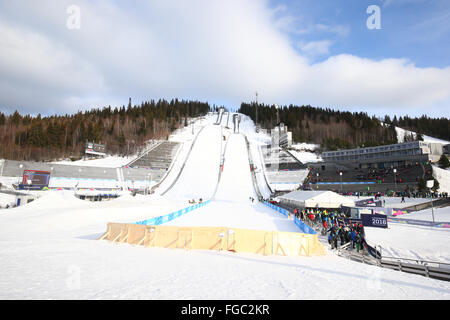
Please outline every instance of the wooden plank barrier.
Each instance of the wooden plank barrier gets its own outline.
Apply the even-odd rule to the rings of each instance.
[[[120,243],[125,243],[148,247],[160,247],[165,248],[190,250],[194,249],[201,250],[220,250],[268,255],[277,255],[294,256],[298,255],[305,256],[325,255],[325,248],[318,240],[318,235],[290,232],[284,232],[257,230],[228,228],[224,227],[197,227],[153,226],[134,224],[108,223],[107,230],[99,239]]]

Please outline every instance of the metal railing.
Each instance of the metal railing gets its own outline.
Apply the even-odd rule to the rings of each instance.
[[[417,259],[412,259],[386,256],[382,256],[381,251],[382,250],[381,246],[376,246],[376,251],[380,253],[379,257],[375,258],[369,255],[363,250],[357,253],[347,250],[350,244],[349,243],[338,248],[338,256],[345,257],[351,260],[366,264],[375,265],[379,267],[386,268],[402,272],[420,275],[431,278],[446,281],[450,281],[450,263],[446,263],[434,261],[429,261]]]

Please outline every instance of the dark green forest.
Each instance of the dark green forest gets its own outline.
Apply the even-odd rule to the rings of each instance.
[[[131,99],[128,106],[114,107],[109,106],[78,113],[71,115],[42,117],[38,115],[33,117],[29,115],[22,115],[17,111],[8,116],[0,112],[0,158],[19,160],[27,160],[44,161],[71,157],[80,158],[84,151],[86,141],[93,141],[99,143],[106,144],[108,153],[124,155],[133,154],[150,139],[166,139],[174,130],[187,124],[187,119],[205,114],[211,109],[208,103],[196,101],[187,101],[175,99],[169,102],[165,100],[143,102],[139,105],[132,106]]]
[[[149,139],[166,139],[175,130],[188,124],[188,118],[201,116],[218,108],[205,102],[178,100],[151,100],[133,106],[130,99],[128,106],[99,108],[68,115],[40,116],[22,115],[17,111],[9,115],[0,112],[0,158],[16,160],[26,160],[45,161],[72,157],[76,159],[83,155],[86,140],[106,144],[108,153],[119,155],[128,155],[136,153]],[[319,108],[308,105],[302,106],[289,105],[280,107],[278,111],[279,121],[285,123],[292,132],[294,142],[304,142],[320,144],[322,150],[334,150],[348,148],[376,146],[397,143],[396,126],[419,133],[417,137],[405,137],[410,141],[415,139],[422,140],[422,134],[445,140],[450,140],[449,119],[445,118],[434,119],[423,116],[419,118],[402,117],[390,119],[388,115],[382,119],[360,112],[339,111],[328,108]],[[277,110],[274,105],[250,103],[242,103],[238,111],[249,116],[256,122],[256,106],[258,111],[258,123],[262,128],[271,129],[277,124]]]
[[[278,113],[279,121],[284,123],[292,133],[294,142],[306,142],[320,144],[323,150],[332,150],[361,147],[366,147],[398,143],[395,126],[410,130],[418,133],[417,137],[405,137],[409,141],[416,139],[421,141],[423,134],[450,141],[449,120],[445,118],[437,119],[432,119],[425,116],[418,118],[403,117],[391,119],[387,116],[382,120],[374,116],[370,117],[366,112],[357,112],[339,111],[328,108],[318,108],[308,105],[298,106],[290,105],[278,107]],[[277,108],[273,105],[250,103],[242,103],[239,112],[249,116],[256,122],[256,106],[258,110],[258,124],[263,128],[272,129],[277,123]]]

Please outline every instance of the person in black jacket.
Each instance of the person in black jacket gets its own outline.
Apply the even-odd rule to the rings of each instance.
[[[339,226],[338,233],[339,238],[340,240],[340,244],[341,246],[345,244],[345,232],[342,226]]]
[[[359,224],[359,231],[358,231],[361,237],[364,238],[365,236],[364,226],[361,224]]]
[[[337,235],[336,229],[333,225],[327,232],[327,233],[330,232],[330,234],[328,238],[328,242],[330,243],[331,247],[332,250],[336,248],[337,248],[337,240],[338,236]]]

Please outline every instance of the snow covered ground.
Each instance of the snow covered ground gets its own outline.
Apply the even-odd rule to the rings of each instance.
[[[217,192],[212,203],[196,211],[192,214],[183,216],[168,223],[165,225],[184,226],[211,226],[263,230],[275,230],[293,232],[297,232],[298,230],[295,224],[288,220],[281,214],[276,212],[262,204],[256,201],[252,202],[250,198],[258,199],[253,187],[251,173],[249,169],[247,151],[243,135],[230,135],[225,155],[226,159],[222,176]]]
[[[0,256],[2,262],[0,276],[0,299],[225,299],[396,299],[400,296],[405,299],[450,299],[450,283],[365,265],[340,258],[331,252],[321,258],[268,256],[197,250],[187,251],[174,249],[146,248],[95,240],[105,229],[107,221],[131,222],[172,210],[184,203],[169,203],[160,198],[127,196],[108,202],[88,202],[76,199],[69,192],[53,191],[48,196],[23,207],[10,210],[0,216]]]
[[[436,261],[450,264],[450,248],[449,244],[450,234],[450,229],[429,227],[403,224],[390,222],[388,229],[374,228],[365,228],[367,241],[372,245],[382,245],[382,255],[387,256],[411,259],[418,259],[426,261]],[[431,210],[426,210],[401,216],[403,218],[431,221]],[[450,221],[450,208],[435,210],[435,218]]]
[[[447,170],[439,168],[438,166],[433,165],[433,175],[439,182],[439,187],[438,192],[446,192],[450,193],[450,171],[448,168]]]
[[[421,300],[425,299],[450,300],[450,283],[353,262],[336,256],[334,252],[327,251],[327,255],[319,257],[269,256],[200,250],[186,251],[179,249],[147,248],[95,240],[105,231],[107,222],[123,222],[130,223],[170,213],[188,205],[186,199],[202,194],[213,185],[217,192],[211,204],[187,214],[170,223],[195,225],[206,224],[261,228],[272,230],[296,231],[293,222],[260,204],[253,203],[247,198],[254,193],[243,136],[227,134],[228,145],[225,155],[225,164],[221,181],[217,187],[217,172],[220,149],[220,127],[205,124],[204,135],[200,135],[174,189],[166,195],[136,196],[126,194],[115,200],[96,202],[83,201],[75,198],[72,191],[44,191],[41,198],[21,207],[0,211],[0,299],[184,299],[193,300],[216,299],[272,299],[287,300],[310,299],[408,299]],[[388,230],[366,230],[371,243],[381,243],[393,252],[398,249],[403,253],[412,248],[422,256],[445,260],[450,256],[448,249],[449,231],[391,224]],[[256,133],[245,132],[245,120],[241,129],[256,146],[259,140]]]
[[[382,246],[383,255],[411,259],[418,259],[430,261],[437,261],[445,263],[450,263],[450,229],[402,224],[400,223],[388,222],[388,229],[372,228],[366,228],[366,238],[369,244]],[[395,197],[381,197],[386,203],[386,207],[395,208],[403,208],[430,201],[429,199],[415,198],[405,198],[405,203],[401,203],[401,198]],[[426,221],[433,221],[432,209],[426,209],[399,216],[399,218]],[[434,208],[434,221],[439,222],[450,222],[450,207],[444,208]],[[350,197],[356,201],[357,197]],[[359,199],[369,198],[371,197],[362,197]]]
[[[292,145],[292,149],[289,150],[291,154],[301,162],[304,163],[314,163],[323,161],[323,160],[319,154],[314,151],[320,147],[320,146],[316,144],[301,143],[299,144],[294,144]]]
[[[114,156],[110,155],[103,158],[95,159],[82,159],[74,161],[68,160],[64,160],[52,162],[50,163],[57,164],[69,165],[78,166],[98,167],[111,168],[116,168],[121,167],[126,165],[136,158],[138,155],[128,156]]]
[[[395,129],[397,133],[397,139],[399,143],[401,143],[405,141],[405,137],[408,136],[413,136],[415,140],[417,133],[412,131],[406,130],[399,127],[396,127]],[[445,144],[449,144],[450,142],[448,141],[432,137],[426,135],[422,135],[423,139],[424,142],[439,143]]]

